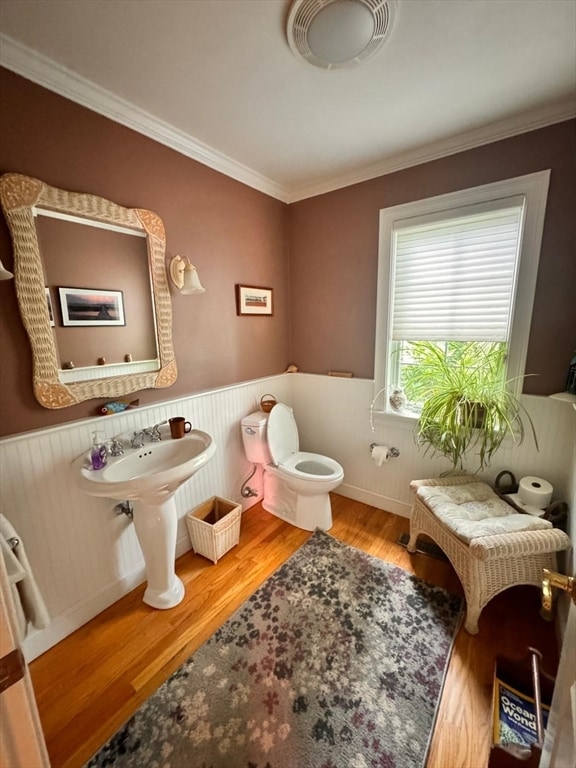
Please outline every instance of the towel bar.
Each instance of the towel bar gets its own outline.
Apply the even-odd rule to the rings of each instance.
[[[6,540],[11,550],[15,550],[18,546],[20,543],[19,539],[16,537],[11,537]]]

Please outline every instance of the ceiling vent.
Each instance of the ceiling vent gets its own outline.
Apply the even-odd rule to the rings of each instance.
[[[382,46],[390,33],[397,0],[294,0],[289,13],[287,23],[288,42],[293,52],[312,65],[326,69],[348,68],[356,66],[377,52]]]

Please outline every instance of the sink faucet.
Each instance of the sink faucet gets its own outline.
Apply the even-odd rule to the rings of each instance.
[[[159,427],[167,423],[167,420],[165,420],[153,426],[154,427],[145,428],[143,431],[144,435],[150,436],[150,442],[157,442],[161,440],[161,435]]]
[[[144,444],[144,431],[142,430],[138,432],[135,431],[133,436],[130,441],[131,447],[136,449],[141,448]]]
[[[149,437],[150,442],[153,443],[160,441],[162,436],[159,428],[168,422],[165,420],[154,425],[154,426],[145,428],[139,431],[135,431],[130,441],[131,447],[137,449],[143,447],[146,437]]]

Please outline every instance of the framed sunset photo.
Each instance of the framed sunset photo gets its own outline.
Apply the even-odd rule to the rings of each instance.
[[[66,288],[60,287],[59,292],[60,304],[63,326],[125,326],[125,321],[122,291],[94,289]]]
[[[237,315],[273,315],[273,288],[258,287],[236,284],[236,301]]]

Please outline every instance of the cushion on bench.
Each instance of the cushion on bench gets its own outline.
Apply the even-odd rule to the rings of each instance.
[[[440,521],[450,529],[454,534],[467,543],[479,537],[522,531],[552,529],[552,523],[541,518],[516,512],[513,508],[497,496],[490,486],[482,482],[472,482],[464,485],[420,486],[417,490],[417,495],[432,511]]]

